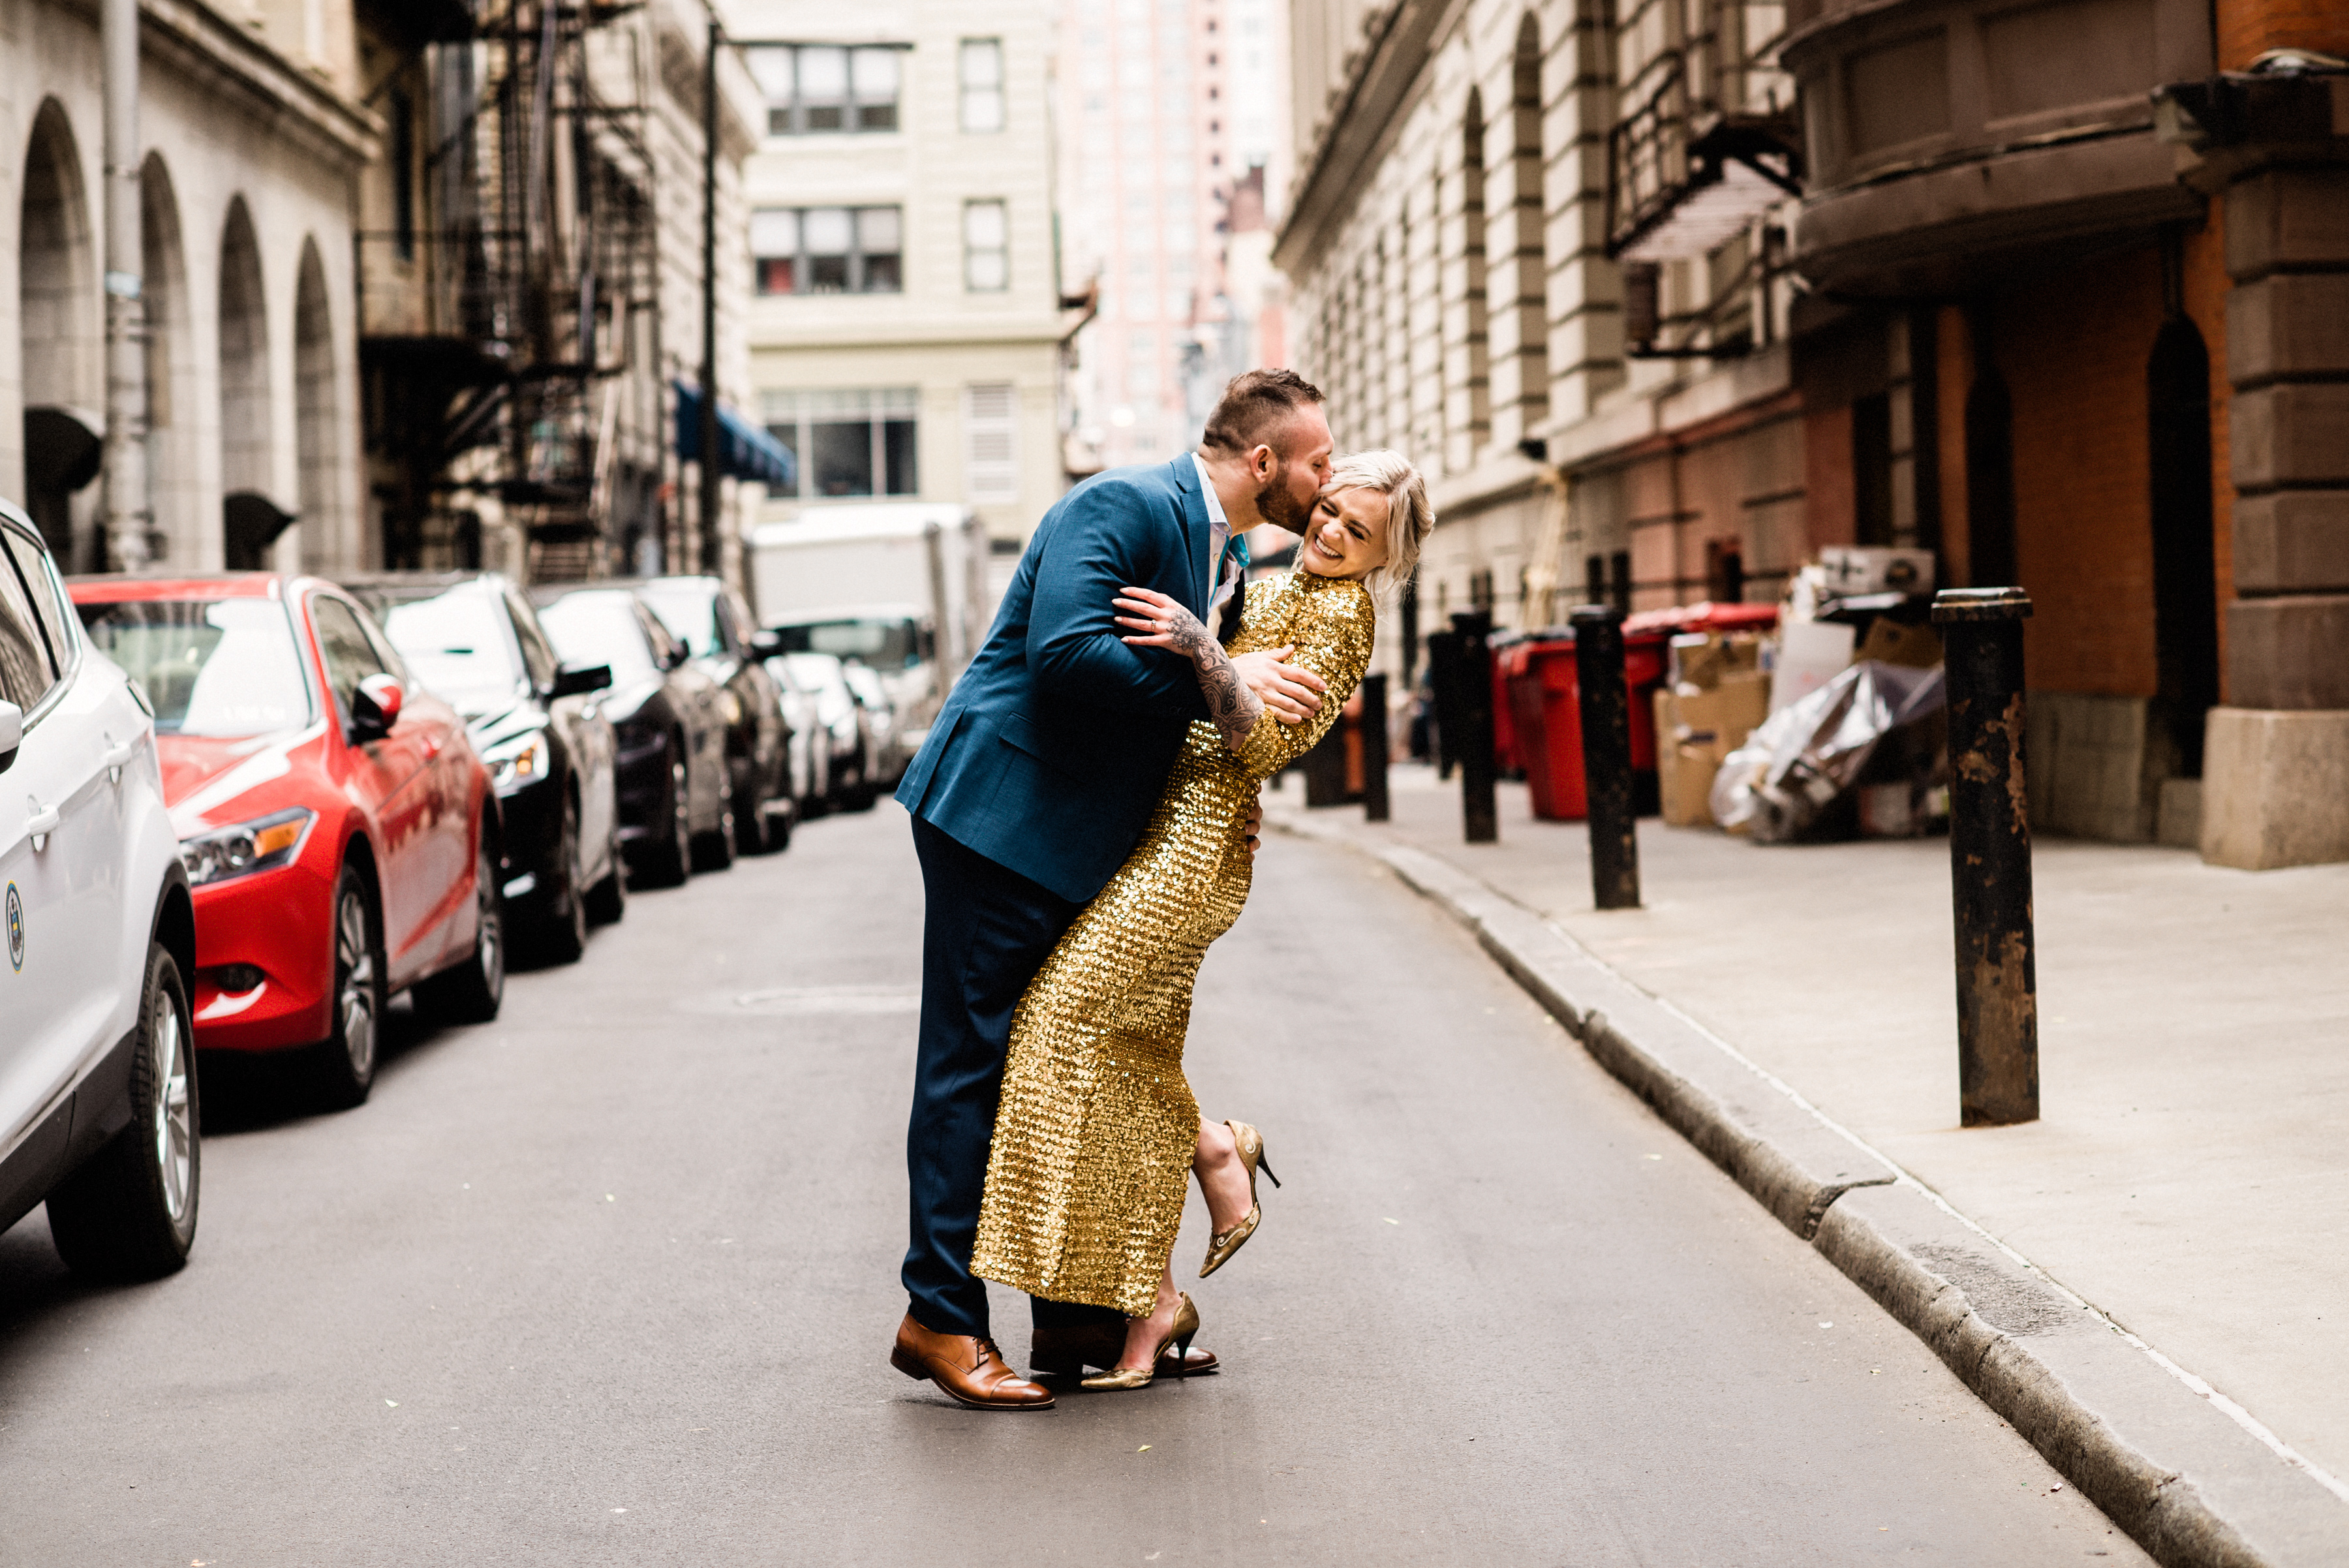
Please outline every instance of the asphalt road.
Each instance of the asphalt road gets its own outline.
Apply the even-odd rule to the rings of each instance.
[[[891,1370],[920,900],[905,817],[890,806],[807,826],[790,853],[633,901],[577,968],[514,976],[497,1024],[434,1033],[409,1025],[368,1106],[338,1116],[297,1115],[264,1081],[214,1084],[201,1234],[191,1267],[150,1288],[85,1291],[57,1265],[37,1213],[0,1239],[0,1564],[32,1568],[415,1564],[1847,1564],[1896,1560],[2004,1565],[2147,1561],[1917,1344],[1608,1078],[1450,924],[1384,873],[1339,849],[1278,838],[1266,848],[1252,908],[1206,966],[1195,1023],[1191,1077],[1209,1112],[1257,1122],[1285,1179],[1247,1252],[1209,1282],[1191,1281],[1207,1229],[1195,1195],[1176,1260],[1225,1373],[1019,1416],[970,1414]],[[998,1293],[998,1335],[1020,1357],[1025,1307]]]

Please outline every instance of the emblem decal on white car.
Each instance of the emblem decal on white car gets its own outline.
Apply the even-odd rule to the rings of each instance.
[[[25,947],[25,929],[22,901],[16,885],[11,881],[6,887],[5,898],[7,945],[13,971],[21,971]]]

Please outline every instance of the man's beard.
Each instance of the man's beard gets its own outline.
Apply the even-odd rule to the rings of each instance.
[[[1318,493],[1299,502],[1287,487],[1284,462],[1282,473],[1258,490],[1255,498],[1256,507],[1263,521],[1300,535],[1307,532]]]

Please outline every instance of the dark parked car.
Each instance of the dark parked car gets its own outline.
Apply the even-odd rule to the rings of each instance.
[[[673,635],[632,588],[600,586],[533,589],[542,625],[564,660],[608,664],[614,686],[602,706],[616,731],[619,835],[633,876],[646,886],[675,886],[696,869],[722,869],[732,858],[724,690],[692,660],[684,642]]]
[[[345,579],[344,586],[374,612],[413,675],[463,715],[474,747],[488,766],[503,811],[501,881],[515,937],[556,962],[574,961],[584,951],[589,925],[620,919],[625,905],[615,773],[616,736],[599,695],[612,684],[603,661],[562,663],[530,605],[510,581],[494,574],[387,574]]]
[[[727,756],[736,847],[745,855],[787,848],[798,806],[790,779],[789,732],[780,686],[761,661],[780,649],[780,639],[754,626],[740,594],[713,576],[667,576],[643,580],[634,585],[667,627],[686,642],[695,660],[730,697]]]

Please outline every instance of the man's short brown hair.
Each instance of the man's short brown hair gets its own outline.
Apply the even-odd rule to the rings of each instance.
[[[1298,410],[1326,401],[1322,392],[1291,369],[1252,369],[1230,379],[1206,426],[1202,444],[1213,450],[1237,455],[1249,452],[1258,445],[1271,445],[1285,461],[1288,455],[1268,437]]]

